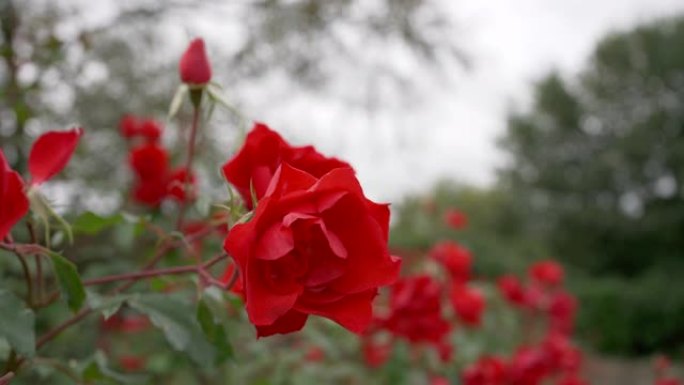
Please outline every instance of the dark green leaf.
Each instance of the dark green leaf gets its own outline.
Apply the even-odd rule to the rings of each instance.
[[[116,225],[122,222],[125,218],[120,214],[103,217],[91,212],[86,212],[78,217],[72,224],[72,228],[73,232],[89,235],[95,235],[108,228]]]
[[[70,309],[75,312],[81,308],[86,298],[86,293],[82,282],[74,264],[59,254],[51,251],[49,254],[52,260],[56,277],[59,283],[64,296]]]
[[[34,313],[25,307],[23,302],[12,293],[8,291],[0,289],[0,338],[5,338],[9,345],[13,348],[20,354],[24,356],[31,357],[35,354]]]
[[[158,328],[162,330],[167,340],[175,350],[186,352],[196,363],[205,366],[211,366],[216,361],[216,351],[206,338],[202,329],[194,315],[196,312],[192,304],[178,297],[165,294],[147,294],[138,296],[129,300],[128,304],[133,308],[148,316],[153,324]]]
[[[198,321],[206,337],[216,350],[217,354],[216,359],[216,364],[220,364],[233,357],[233,350],[229,340],[224,326],[220,321],[215,319],[211,309],[204,300],[201,300],[198,305],[197,314]]]

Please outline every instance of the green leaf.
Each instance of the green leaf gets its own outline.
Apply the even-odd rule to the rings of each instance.
[[[82,306],[86,298],[86,293],[80,277],[74,264],[59,254],[55,252],[50,251],[49,254],[52,260],[55,274],[60,285],[60,287],[70,309],[74,312],[78,311]]]
[[[129,306],[148,316],[153,324],[158,328],[162,330],[167,340],[175,350],[186,352],[197,364],[204,366],[211,366],[216,361],[216,352],[213,346],[208,342],[200,325],[194,315],[196,312],[192,304],[176,296],[155,293],[136,296],[128,302]]]
[[[91,212],[86,212],[76,218],[72,225],[72,229],[74,233],[79,233],[87,235],[95,235],[108,228],[116,225],[122,222],[124,219],[123,215],[117,214],[110,216],[100,216]]]
[[[214,315],[209,305],[203,299],[198,303],[197,316],[198,321],[206,337],[216,350],[217,354],[215,363],[220,364],[233,357],[233,350],[227,335],[226,329],[220,321],[215,319]]]
[[[87,297],[88,304],[91,309],[101,312],[105,320],[115,314],[126,301],[132,297],[132,295],[118,295],[106,297],[94,292],[89,291]]]
[[[12,293],[6,290],[0,289],[0,338],[4,338],[9,344],[13,348],[20,354],[31,358],[35,352],[35,338],[34,325],[35,319],[33,311],[25,307],[23,302]]]

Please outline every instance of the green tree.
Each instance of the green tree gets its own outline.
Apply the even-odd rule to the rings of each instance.
[[[589,325],[599,317],[606,320],[605,307],[589,305],[590,311],[585,312],[586,323],[601,347],[640,354],[656,349],[681,347],[684,340],[684,296],[680,290],[666,290],[684,271],[684,100],[684,17],[678,17],[642,26],[630,32],[611,34],[599,43],[585,69],[576,78],[565,79],[555,72],[536,84],[533,107],[528,111],[514,114],[509,118],[508,132],[501,143],[513,161],[501,172],[502,182],[510,191],[516,202],[530,213],[526,228],[528,234],[542,234],[557,257],[587,273],[590,278],[585,295],[590,300],[601,301],[614,294],[621,298],[613,304],[619,308],[609,324]],[[604,277],[617,278],[617,284],[603,284],[597,280]],[[619,336],[608,331],[617,327],[628,331]],[[630,287],[638,287],[641,293],[637,295]]]

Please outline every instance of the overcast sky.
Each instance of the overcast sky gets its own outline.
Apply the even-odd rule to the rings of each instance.
[[[377,200],[395,201],[412,192],[423,191],[438,180],[445,178],[482,185],[493,182],[493,170],[504,161],[502,154],[496,149],[495,140],[504,130],[506,112],[512,107],[523,108],[529,101],[530,84],[552,68],[557,68],[567,75],[576,73],[583,65],[598,39],[608,32],[627,29],[641,22],[684,11],[684,0],[444,0],[451,8],[462,33],[458,38],[474,63],[471,71],[458,70],[446,87],[435,84],[428,86],[426,99],[418,106],[405,109],[398,119],[396,110],[389,116],[353,117],[343,108],[318,103],[309,97],[303,96],[270,104],[272,108],[261,110],[260,117],[273,125],[294,141],[312,141],[324,151],[346,158],[355,166],[366,191]],[[394,138],[400,132],[409,143],[398,147]]]

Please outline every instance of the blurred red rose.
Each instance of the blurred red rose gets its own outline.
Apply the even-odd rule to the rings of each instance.
[[[497,285],[501,293],[506,300],[515,306],[523,306],[525,303],[525,292],[523,287],[520,281],[517,277],[510,275],[505,275],[500,277],[497,281]]]
[[[466,325],[476,327],[481,325],[483,313],[486,305],[484,296],[482,294],[477,288],[470,287],[463,285],[457,285],[452,288],[451,294],[451,302],[460,321]]]
[[[550,300],[548,311],[549,315],[550,329],[557,332],[569,334],[573,331],[578,304],[574,296],[561,290],[560,292],[554,293]]]
[[[121,368],[127,372],[134,372],[142,370],[146,364],[146,360],[144,357],[129,355],[121,356],[118,360]]]
[[[257,200],[263,197],[277,169],[282,163],[286,163],[315,177],[319,178],[335,168],[351,168],[348,163],[332,158],[327,158],[316,151],[312,146],[298,147],[292,147],[277,133],[271,130],[264,124],[256,123],[238,153],[222,166],[222,170],[225,177],[237,190],[243,198],[245,204],[249,209],[253,209],[252,194],[252,187],[256,196]]]
[[[434,246],[430,252],[430,256],[440,263],[446,268],[455,284],[460,284],[467,282],[470,278],[472,263],[472,257],[470,252],[462,246],[452,241],[442,241]]]
[[[443,289],[439,282],[428,275],[419,275],[400,279],[391,287],[390,300],[390,315],[384,322],[384,326],[395,335],[404,337],[413,343],[422,342],[427,342],[437,345],[443,344],[446,336],[449,332],[451,327],[449,323],[444,319],[442,314],[441,297]]]
[[[146,181],[165,179],[168,171],[169,163],[169,159],[168,152],[164,148],[157,144],[151,143],[147,143],[132,149],[129,155],[129,164],[135,173],[141,180]]]
[[[373,203],[365,197],[352,168],[337,168],[319,179],[284,163],[276,172],[270,185],[251,219],[245,223],[236,224],[229,232],[224,247],[237,263],[245,285],[246,307],[250,321],[257,327],[259,336],[297,331],[303,327],[309,315],[317,315],[332,319],[349,330],[360,333],[372,322],[372,300],[376,296],[378,287],[393,283],[398,277],[401,260],[389,254],[387,246],[389,219],[389,206]]]
[[[121,136],[127,139],[131,139],[139,134],[139,127],[140,123],[138,118],[136,116],[127,114],[122,117],[119,122],[119,128]]]
[[[546,356],[542,350],[530,347],[523,347],[518,349],[510,361],[508,373],[508,384],[513,385],[537,385],[549,374],[550,370]]]
[[[0,242],[7,236],[12,228],[29,210],[29,202],[24,190],[24,184],[22,179],[19,174],[11,169],[9,164],[6,159],[4,153],[0,149]]]
[[[322,348],[321,348],[317,346],[311,346],[308,350],[305,356],[305,359],[310,362],[319,362],[324,360],[325,358],[325,354]]]
[[[389,343],[378,343],[373,341],[369,338],[364,338],[362,341],[362,351],[364,360],[367,365],[372,368],[376,368],[381,366],[389,359],[391,352],[393,346]]]
[[[204,40],[200,38],[196,38],[190,42],[188,47],[181,57],[179,65],[179,72],[182,82],[190,84],[202,85],[207,83],[211,80],[212,74],[211,66],[206,52]]]
[[[502,385],[506,384],[506,373],[507,369],[506,364],[503,359],[492,356],[483,356],[474,363],[464,369],[461,375],[463,385]]]
[[[560,264],[551,260],[546,260],[535,263],[531,266],[529,272],[529,276],[536,282],[545,286],[556,286],[562,284],[564,279],[564,270]]]
[[[448,209],[444,215],[444,221],[447,225],[453,229],[458,230],[462,229],[466,227],[468,223],[468,219],[465,213],[457,209]]]
[[[661,378],[656,380],[655,385],[684,385],[684,382],[676,378]]]
[[[167,190],[169,197],[174,199],[179,202],[190,201],[196,199],[196,178],[194,173],[189,173],[185,167],[180,167],[170,172]]]

